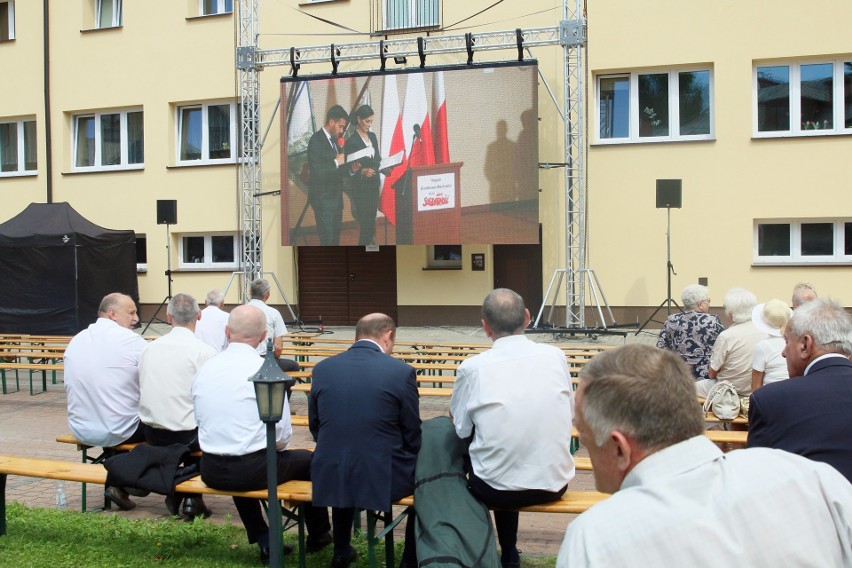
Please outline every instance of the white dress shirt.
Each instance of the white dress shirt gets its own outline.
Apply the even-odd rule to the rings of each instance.
[[[763,385],[788,379],[789,377],[785,359],[782,354],[785,344],[785,339],[782,337],[770,337],[759,342],[755,347],[752,366],[754,370],[764,372]]]
[[[258,299],[252,299],[248,304],[258,308],[266,315],[266,321],[267,335],[263,342],[258,345],[256,350],[261,356],[265,356],[267,351],[266,344],[267,340],[283,336],[288,332],[282,317],[279,311]]]
[[[533,489],[556,491],[561,490],[576,473],[570,451],[573,408],[573,394],[565,356],[561,350],[549,345],[536,343],[520,334],[497,339],[490,350],[465,360],[459,367],[451,400],[451,410],[456,431],[460,438],[466,438],[475,432],[469,451],[475,475],[497,490],[524,490]]]
[[[231,343],[226,349],[205,363],[195,377],[192,388],[195,416],[199,430],[199,442],[203,452],[221,455],[237,456],[249,454],[266,448],[266,428],[259,418],[253,383],[247,379],[256,373],[264,361],[252,347],[243,343]],[[276,425],[276,443],[278,451],[286,449],[292,434],[288,402],[285,398],[282,418]]]
[[[139,414],[143,423],[156,428],[172,431],[183,431],[192,430],[196,428],[191,390],[193,380],[198,370],[205,362],[216,354],[216,350],[202,341],[196,338],[192,331],[184,327],[174,327],[170,332],[148,344],[141,354],[139,368],[140,399],[139,404]]]
[[[113,446],[121,443],[134,433],[139,423],[139,391],[138,366],[140,354],[147,342],[139,335],[107,318],[98,318],[95,322],[72,338],[64,354],[64,381],[67,397],[69,427],[76,438],[87,445],[98,446]]]
[[[228,343],[225,332],[229,313],[222,310],[216,306],[206,306],[202,311],[202,318],[196,322],[195,333],[196,337],[209,345],[219,352],[225,349]]]
[[[571,522],[559,553],[557,567],[620,567],[687,566],[691,567],[746,566],[750,568],[789,566],[852,566],[852,485],[832,467],[779,450],[754,448],[723,453],[702,434],[654,453],[639,462],[625,478],[619,491]]]

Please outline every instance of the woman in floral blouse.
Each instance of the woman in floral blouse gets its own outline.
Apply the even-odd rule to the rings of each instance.
[[[718,336],[724,329],[718,317],[709,313],[710,301],[708,288],[694,283],[683,290],[681,297],[685,312],[669,315],[660,332],[657,347],[668,349],[680,355],[691,368],[696,380],[709,378],[707,373],[713,346]]]

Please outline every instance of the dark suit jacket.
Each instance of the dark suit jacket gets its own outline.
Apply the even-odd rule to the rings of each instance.
[[[852,482],[852,362],[845,358],[828,358],[815,363],[806,376],[793,378],[783,381],[766,385],[750,396],[749,423],[748,447],[767,447],[781,449],[818,461],[830,464]]]
[[[313,502],[314,506],[353,507],[389,512],[392,502],[413,492],[416,456],[421,444],[419,401],[414,368],[385,354],[372,342],[358,341],[347,351],[317,364],[312,375],[312,386],[309,401],[309,427],[317,443],[312,462]]]
[[[309,199],[313,204],[315,199],[335,199],[341,196],[342,174],[344,167],[335,167],[334,161],[337,154],[328,139],[323,129],[319,129],[310,138],[307,151],[307,157],[309,165]]]

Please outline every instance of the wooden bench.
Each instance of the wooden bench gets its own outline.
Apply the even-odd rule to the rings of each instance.
[[[38,371],[42,372],[42,392],[45,392],[47,388],[47,371],[52,371],[53,383],[56,384],[56,372],[64,370],[64,365],[60,363],[31,363],[9,362],[0,360],[0,381],[2,381],[2,393],[7,395],[6,372],[14,369],[15,373],[16,390],[11,392],[19,392],[19,380],[18,371],[23,370],[29,371],[30,395],[39,394],[34,392],[33,387],[33,372]]]
[[[0,537],[7,533],[6,508],[6,480],[8,475],[60,480],[105,485],[107,471],[98,464],[9,456],[0,456]],[[277,498],[283,505],[282,514],[298,526],[299,566],[305,567],[305,531],[304,527],[305,507],[312,499],[312,487],[309,481],[291,481],[278,485]],[[609,496],[600,492],[567,491],[558,501],[520,509],[525,512],[536,512],[580,514]],[[405,515],[399,515],[395,520],[385,519],[385,528],[380,534],[375,533],[376,520],[384,517],[381,513],[367,511],[367,523],[368,561],[371,568],[376,566],[375,547],[384,539],[386,543],[387,566],[393,566],[392,529]],[[209,488],[198,476],[175,486],[175,491],[192,494],[233,496],[265,500],[268,495],[267,489],[251,491],[226,491]],[[398,501],[395,505],[406,507],[415,506],[413,495]]]

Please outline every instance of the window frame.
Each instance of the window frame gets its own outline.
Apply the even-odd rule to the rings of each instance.
[[[240,261],[238,233],[225,231],[223,232],[197,233],[182,233],[177,235],[178,239],[178,268],[185,271],[200,270],[222,270],[229,271],[238,270]],[[234,262],[213,262],[212,258],[213,252],[213,248],[212,241],[213,237],[223,237],[223,236],[232,238],[233,246]],[[197,238],[204,237],[204,257],[202,262],[184,262],[184,254],[185,238]]]
[[[8,23],[5,32],[6,36],[4,40],[2,31],[0,31],[0,43],[15,40],[15,5],[14,0],[4,0],[0,2],[0,6],[6,5],[7,17]]]
[[[715,73],[712,65],[691,65],[656,69],[635,69],[618,72],[604,72],[595,74],[594,79],[595,90],[593,115],[594,133],[594,143],[600,145],[639,143],[656,143],[715,140]],[[708,78],[709,132],[705,134],[681,135],[679,77],[681,73],[707,72]],[[667,74],[669,134],[665,136],[640,136],[639,77],[645,75]],[[628,136],[603,138],[600,130],[601,120],[601,79],[627,78],[629,96],[628,119]]]
[[[389,3],[395,0],[375,0],[380,2],[379,13],[381,17],[382,29],[376,31],[387,32],[401,32],[409,30],[434,28],[441,26],[441,0],[396,0],[402,4],[406,4],[407,12],[406,21],[398,25],[391,25],[392,14],[388,15],[394,11],[389,10]],[[432,16],[431,11],[435,12],[434,17],[435,21],[423,21]],[[424,8],[424,13],[420,13],[420,8]]]
[[[216,3],[216,10],[205,14],[205,0],[198,0],[198,13],[200,17],[208,16],[212,16],[233,13],[233,4],[234,0],[214,0]],[[231,8],[227,10],[227,2],[231,2]]]
[[[463,245],[459,244],[457,245],[427,245],[426,250],[426,269],[439,270],[462,270],[463,249]],[[457,246],[459,251],[459,259],[436,259],[436,246]]]
[[[110,17],[111,25],[103,25],[101,24],[104,7],[104,0],[95,0],[94,25],[94,29],[107,29],[121,27],[123,24],[123,11],[122,0],[111,0],[111,9],[112,13]]]
[[[0,124],[14,124],[16,132],[16,147],[17,169],[12,171],[3,171],[0,166],[0,178],[11,177],[33,176],[38,174],[38,153],[37,130],[37,120],[33,117],[27,118],[11,120],[0,119]],[[35,169],[26,169],[26,153],[27,149],[25,132],[26,124],[33,123],[35,130],[36,138],[34,142],[36,157],[36,165]]]
[[[825,57],[821,58],[810,58],[805,60],[755,61],[752,67],[752,137],[757,138],[776,138],[826,136],[852,134],[852,126],[845,127],[845,95],[844,64],[852,63],[852,57]],[[807,65],[832,64],[833,95],[832,114],[833,121],[832,128],[815,130],[802,128],[801,103],[801,68]],[[758,70],[763,67],[787,67],[789,74],[789,114],[790,126],[787,130],[767,131],[759,131]]]
[[[237,135],[239,131],[238,116],[238,106],[235,100],[226,101],[212,101],[200,103],[188,103],[175,105],[176,146],[175,163],[179,166],[197,166],[221,164],[233,164],[238,162],[238,143]],[[223,105],[229,105],[229,150],[230,156],[226,158],[210,158],[209,137],[209,108]],[[184,128],[183,119],[183,109],[201,109],[201,157],[197,159],[181,159],[182,150],[181,143]]]
[[[90,172],[128,170],[139,170],[144,169],[144,145],[145,141],[144,110],[140,107],[121,109],[74,113],[71,117],[71,172]],[[103,165],[101,120],[105,116],[119,114],[119,141],[120,155],[118,164]],[[78,146],[79,141],[78,132],[80,126],[80,120],[94,118],[94,148],[93,165],[77,166]],[[128,116],[132,113],[142,113],[142,162],[136,163],[130,163],[130,150]]]
[[[783,218],[781,219],[755,219],[753,226],[753,265],[760,266],[841,265],[846,266],[852,264],[852,254],[845,254],[845,223],[852,223],[852,218]],[[805,255],[801,254],[802,246],[802,225],[809,224],[833,224],[833,255]],[[762,225],[780,225],[789,225],[790,249],[790,254],[786,256],[759,256],[759,230]]]

